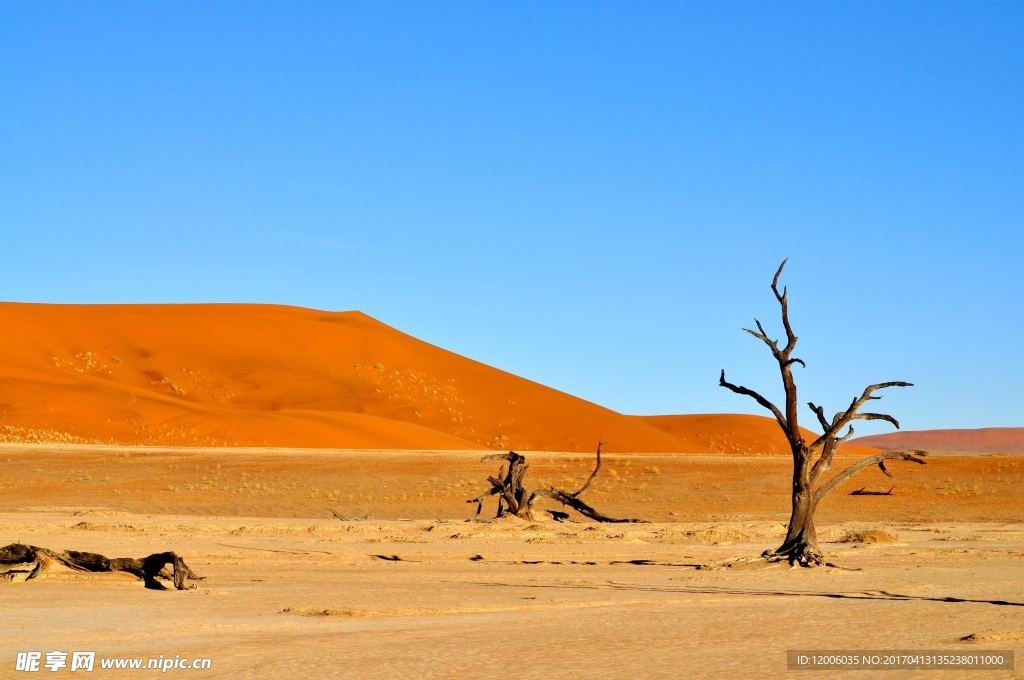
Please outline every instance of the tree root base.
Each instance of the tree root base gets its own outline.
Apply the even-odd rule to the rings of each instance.
[[[811,568],[821,566],[828,566],[821,553],[806,546],[802,545],[794,548],[786,549],[780,549],[773,551],[765,551],[761,557],[767,561],[772,562],[787,562],[793,567],[798,567]]]
[[[819,554],[816,559],[807,559],[802,561],[800,557],[773,551],[766,551],[759,557],[740,557],[698,566],[697,570],[746,569],[772,568],[788,564],[792,570],[801,567],[805,568],[824,567],[848,571],[861,571],[861,569],[848,567],[825,561]]]

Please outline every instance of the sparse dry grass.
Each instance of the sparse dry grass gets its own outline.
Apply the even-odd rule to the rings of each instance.
[[[836,541],[840,543],[893,543],[899,540],[897,536],[884,530],[876,528],[857,528],[855,529],[850,529]]]

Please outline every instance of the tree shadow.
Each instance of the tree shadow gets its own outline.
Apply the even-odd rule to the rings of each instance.
[[[647,559],[634,559],[630,560],[615,560],[608,563],[610,565],[629,564],[639,566],[655,566],[678,567],[700,569],[703,565],[699,563],[686,563],[664,562],[659,562],[655,560]]]
[[[610,566],[614,565],[627,564],[641,566],[683,567],[697,569],[703,565],[696,563],[683,563],[663,562],[647,559],[634,559],[632,560],[615,560],[607,562],[567,560],[490,560],[491,563],[526,565],[562,565],[595,566],[602,564]],[[485,561],[484,557],[478,554],[467,559],[471,561]]]
[[[1016,602],[1005,600],[965,598],[955,596],[937,597],[920,596],[889,592],[884,590],[849,592],[818,592],[808,591],[764,590],[706,586],[650,586],[609,582],[602,584],[525,584],[496,582],[486,583],[481,582],[475,585],[528,588],[615,590],[625,591],[748,596],[783,597],[804,597],[857,600],[957,603],[986,604],[1000,606],[1009,606],[1024,607],[1024,602]]]

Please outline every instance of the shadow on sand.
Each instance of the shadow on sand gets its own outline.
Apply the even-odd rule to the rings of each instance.
[[[602,584],[522,584],[492,582],[476,584],[487,586],[526,588],[534,588],[614,590],[642,592],[654,592],[723,595],[783,597],[812,597],[834,599],[896,601],[988,604],[992,605],[1024,607],[1024,602],[1015,602],[1003,600],[975,599],[949,596],[945,597],[932,597],[908,595],[881,590],[839,593],[827,592],[743,589],[737,588],[702,586],[649,586],[611,582]]]

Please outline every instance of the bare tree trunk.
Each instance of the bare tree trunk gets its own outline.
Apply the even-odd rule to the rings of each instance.
[[[766,557],[786,560],[793,564],[799,564],[803,566],[811,566],[820,564],[824,561],[818,545],[814,518],[817,502],[813,489],[802,486],[797,486],[795,481],[792,497],[792,510],[786,537],[781,546],[773,551],[765,553]]]
[[[771,339],[760,322],[755,319],[756,329],[743,329],[766,344],[778,363],[785,393],[785,409],[781,409],[757,392],[727,381],[723,369],[720,378],[720,385],[738,394],[750,397],[772,413],[791,446],[794,467],[793,472],[790,521],[785,540],[779,548],[763,555],[771,561],[785,559],[792,564],[815,566],[823,563],[814,525],[814,514],[820,501],[835,488],[861,470],[876,464],[884,474],[890,476],[884,465],[885,460],[907,460],[923,464],[921,451],[884,452],[858,462],[820,486],[816,486],[824,473],[830,468],[835,453],[853,434],[852,420],[884,420],[899,428],[899,422],[889,414],[861,412],[861,408],[869,401],[881,399],[873,392],[892,387],[910,387],[908,382],[886,382],[868,386],[859,398],[855,398],[847,409],[839,412],[829,422],[823,408],[812,403],[807,404],[816,417],[824,432],[810,443],[806,442],[798,422],[798,407],[797,387],[791,371],[796,364],[806,365],[801,359],[792,356],[798,340],[788,318],[788,291],[778,291],[778,281],[787,261],[783,261],[776,272],[771,287],[780,307],[781,317],[786,334],[786,344],[781,347],[778,340]],[[840,432],[848,427],[846,434]]]

